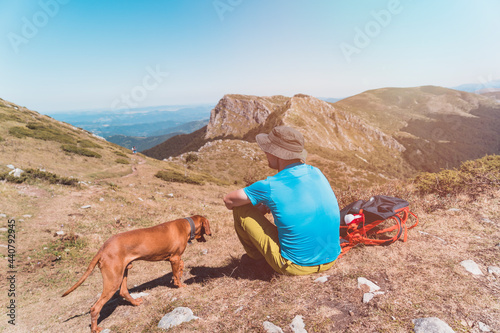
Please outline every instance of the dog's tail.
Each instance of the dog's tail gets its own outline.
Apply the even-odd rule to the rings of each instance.
[[[78,282],[65,292],[62,296],[63,297],[67,295],[73,291],[82,284],[91,273],[101,258],[101,250],[99,250],[90,263],[86,271],[83,275]]]

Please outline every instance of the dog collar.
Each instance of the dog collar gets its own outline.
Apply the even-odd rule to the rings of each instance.
[[[191,229],[189,242],[195,238],[195,225],[193,219],[190,217],[186,217],[188,218],[184,218],[189,222],[190,226]]]

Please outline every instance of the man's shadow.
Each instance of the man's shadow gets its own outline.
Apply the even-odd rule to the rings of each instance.
[[[266,281],[271,281],[275,273],[271,267],[266,264],[254,265],[244,265],[239,258],[231,257],[229,263],[221,267],[212,267],[202,266],[192,267],[189,271],[192,276],[183,282],[187,285],[206,282],[217,278],[228,277],[239,279],[257,280]],[[177,288],[173,283],[173,274],[171,272],[160,277],[129,289],[129,293],[139,293],[160,286],[165,286],[171,288]],[[119,295],[119,289],[105,305],[101,310],[100,315],[98,320],[98,324],[107,318],[120,306],[134,306]],[[65,320],[65,322],[78,317],[89,314],[89,311],[87,313],[71,317]]]

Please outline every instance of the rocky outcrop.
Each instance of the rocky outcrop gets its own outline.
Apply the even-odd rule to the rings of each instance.
[[[219,137],[225,137],[242,138],[247,132],[264,124],[271,113],[277,110],[280,106],[288,98],[281,96],[263,97],[240,95],[225,95],[211,112],[210,120],[207,129],[205,139],[211,139]]]
[[[379,144],[387,148],[399,151],[404,151],[404,147],[397,142],[394,138],[367,124],[360,118],[342,110],[338,110],[331,104],[310,96],[300,94],[290,98],[281,96],[263,97],[240,95],[227,95],[223,97],[212,111],[210,121],[207,127],[205,139],[224,138],[251,138],[259,132],[267,132],[276,125],[288,125],[299,129],[303,134],[307,143],[313,143],[318,146],[338,150],[354,150],[362,152],[371,152],[374,145]]]

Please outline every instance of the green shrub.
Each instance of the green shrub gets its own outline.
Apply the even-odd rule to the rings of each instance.
[[[61,146],[62,150],[66,151],[64,152],[72,153],[83,156],[96,158],[100,158],[103,157],[99,154],[95,152],[85,148],[77,147],[76,145],[66,144]]]
[[[121,157],[129,158],[128,157],[125,153],[124,153],[120,151],[114,151],[115,154]]]
[[[78,145],[82,148],[97,148],[101,149],[104,148],[100,145],[91,141],[92,140],[80,140],[78,141]]]
[[[9,133],[14,136],[18,138],[30,137],[41,140],[50,141],[55,141],[60,143],[69,144],[74,144],[75,142],[74,138],[64,132],[60,130],[44,124],[40,123],[29,123],[24,127],[17,126],[9,128]]]
[[[201,185],[204,183],[199,179],[192,178],[181,173],[177,171],[169,169],[170,170],[163,170],[158,172],[155,176],[156,177],[169,182],[175,182],[192,184]]]
[[[489,155],[480,159],[463,162],[458,169],[444,170],[437,173],[422,173],[415,178],[415,183],[420,193],[436,193],[442,195],[465,193],[474,194],[481,191],[486,187],[500,186],[500,155]]]
[[[123,158],[119,158],[115,160],[116,163],[121,164],[130,164],[129,160]]]
[[[187,164],[192,163],[198,161],[198,159],[199,159],[197,154],[193,153],[189,153],[185,156],[185,160]]]
[[[19,183],[32,183],[36,180],[41,180],[49,182],[51,184],[57,184],[73,186],[78,184],[79,180],[75,178],[65,177],[61,177],[53,173],[36,169],[27,169],[22,173],[20,177],[16,177],[9,175],[9,171],[0,174],[0,180],[5,180],[10,182]]]

